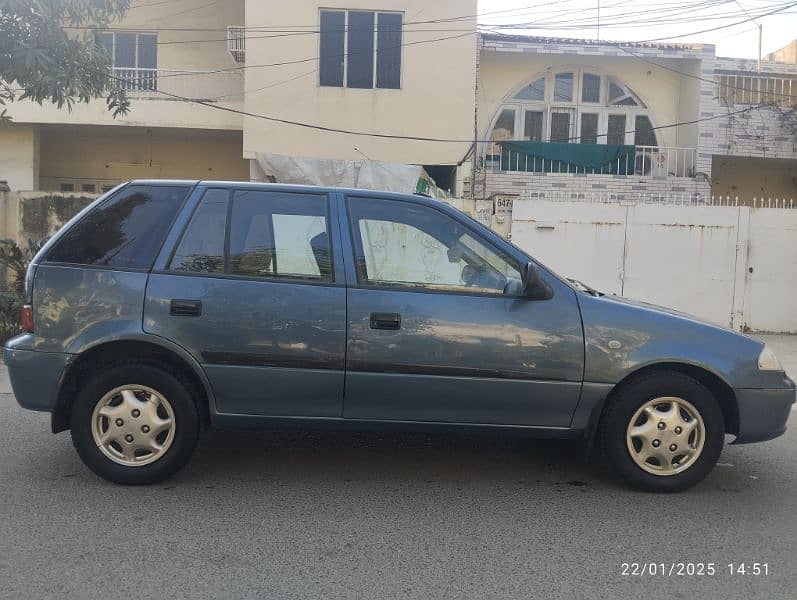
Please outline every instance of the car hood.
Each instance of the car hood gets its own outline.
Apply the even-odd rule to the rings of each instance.
[[[666,315],[690,322],[697,326],[715,329],[756,341],[751,337],[736,331],[728,327],[713,323],[689,313],[643,301],[629,298],[612,295],[603,295],[598,297],[609,302],[614,302],[618,304],[638,309],[655,312],[664,315]]]
[[[658,363],[681,364],[696,366],[716,374],[733,387],[764,387],[776,383],[768,373],[761,372],[756,365],[763,343],[746,335],[679,311],[625,298],[604,295],[600,297],[580,292],[578,296],[581,309],[585,340],[585,381],[616,382],[638,369]]]

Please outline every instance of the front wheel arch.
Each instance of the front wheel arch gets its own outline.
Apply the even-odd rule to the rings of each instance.
[[[662,362],[647,365],[629,373],[612,388],[604,400],[595,409],[590,420],[586,436],[587,444],[587,450],[590,454],[594,449],[594,443],[598,425],[606,409],[615,395],[636,378],[643,377],[656,372],[677,371],[693,378],[708,388],[719,404],[724,418],[726,433],[738,436],[740,429],[740,424],[737,397],[731,386],[716,374],[704,368],[687,363],[677,362]]]
[[[614,386],[604,404],[604,408],[615,393],[635,378],[648,375],[652,372],[677,371],[691,377],[708,388],[719,404],[725,421],[726,433],[738,435],[739,431],[739,415],[737,398],[731,386],[716,374],[709,370],[692,364],[675,362],[665,362],[647,365],[630,373]]]

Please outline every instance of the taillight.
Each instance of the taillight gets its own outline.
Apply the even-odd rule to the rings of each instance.
[[[28,333],[33,333],[34,331],[33,310],[31,305],[24,305],[21,311],[20,323],[23,330]]]

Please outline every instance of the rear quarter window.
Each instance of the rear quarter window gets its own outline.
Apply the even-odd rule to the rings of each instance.
[[[191,188],[187,186],[136,186],[126,187],[105,201],[68,230],[50,251],[45,259],[49,262],[137,269],[147,269],[151,267],[165,237]]]

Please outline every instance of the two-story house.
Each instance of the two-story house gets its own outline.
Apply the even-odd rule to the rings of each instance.
[[[621,200],[677,198],[686,201],[701,201],[713,195],[729,196],[743,204],[757,198],[797,198],[797,121],[793,112],[797,101],[797,65],[758,62],[715,57],[714,46],[694,44],[641,44],[515,36],[482,35],[480,52],[478,121],[483,138],[478,155],[476,185],[477,197],[511,193],[527,197],[574,199],[599,196]]]
[[[7,107],[14,124],[0,130],[0,179],[7,179],[13,191],[34,189],[97,192],[125,179],[145,177],[225,179],[250,179],[250,162],[260,153],[354,160],[377,159],[388,162],[438,166],[447,174],[467,155],[474,129],[476,35],[476,0],[361,0],[287,3],[274,0],[233,0],[211,3],[200,0],[176,0],[132,6],[124,20],[96,34],[112,58],[114,74],[133,102],[126,117],[113,119],[101,99],[66,111],[21,100]],[[417,133],[426,138],[459,140],[452,143],[404,139]]]
[[[710,44],[621,43],[478,33],[476,0],[327,0],[323,2],[284,3],[273,0],[235,0],[209,4],[200,0],[176,0],[133,7],[123,21],[97,34],[112,58],[115,76],[134,101],[128,116],[113,120],[101,100],[75,106],[71,112],[22,101],[9,106],[14,125],[0,129],[0,176],[16,190],[99,191],[122,180],[143,177],[238,179],[280,178],[280,172],[264,172],[259,156],[276,155],[353,163],[369,160],[424,166],[440,186],[461,194],[485,199],[497,194],[573,198],[596,194],[618,199],[677,197],[696,201],[720,193],[748,202],[754,197],[797,197],[797,150],[793,107],[797,99],[797,64],[721,59]],[[334,180],[335,165],[324,165]]]

